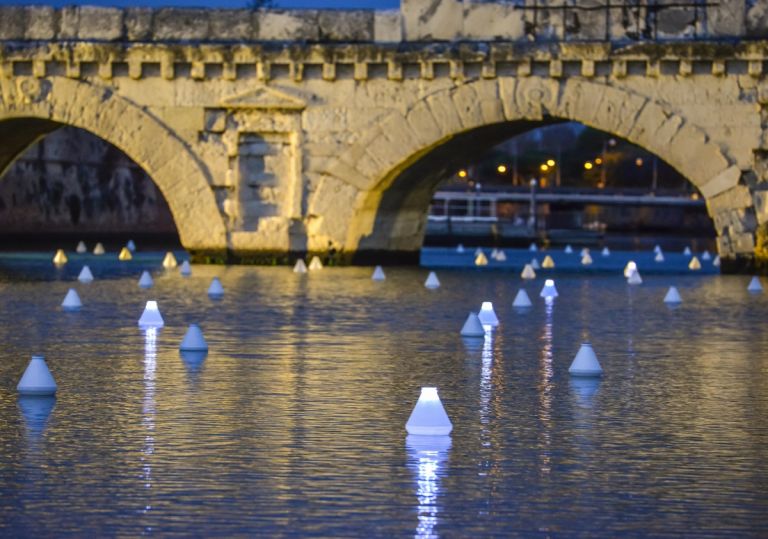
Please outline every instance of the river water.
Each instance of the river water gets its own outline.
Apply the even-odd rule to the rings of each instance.
[[[0,535],[9,537],[116,536],[519,537],[767,536],[768,523],[768,294],[749,295],[745,276],[693,275],[647,275],[642,285],[630,288],[620,274],[557,275],[560,297],[549,307],[536,296],[544,279],[523,283],[516,273],[440,269],[441,289],[424,289],[424,268],[387,268],[387,281],[371,282],[369,268],[331,268],[298,276],[285,267],[194,266],[191,278],[160,270],[158,255],[127,263],[73,260],[62,270],[54,270],[49,259],[26,256],[0,259],[0,338]],[[404,426],[422,386],[436,386],[455,427],[450,439],[406,439]],[[60,388],[55,399],[19,399],[14,388],[32,354],[44,354]],[[485,300],[493,300],[502,324],[492,338],[471,342],[458,337],[463,320]],[[606,373],[600,381],[572,380],[566,371],[582,340],[591,340]],[[205,359],[180,357],[177,347],[189,323],[200,323],[211,348]],[[140,332],[136,322],[148,299],[157,299],[167,326],[156,334]],[[85,307],[78,313],[61,312],[59,304],[71,285],[79,291]],[[520,285],[530,292],[535,306],[526,313],[513,310],[510,303]],[[685,303],[675,310],[661,302],[670,283],[679,287]],[[212,277],[220,276],[227,293],[220,301],[209,300],[205,292]],[[90,261],[97,279],[87,286],[73,281],[83,261]],[[135,282],[144,267],[155,267],[155,288],[141,291]]]

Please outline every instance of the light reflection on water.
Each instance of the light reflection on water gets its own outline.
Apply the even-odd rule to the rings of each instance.
[[[371,283],[369,268],[332,268],[300,277],[286,268],[194,267],[190,279],[157,271],[154,290],[138,290],[135,275],[99,275],[92,285],[75,285],[85,305],[79,313],[62,313],[58,304],[71,283],[59,280],[1,282],[0,336],[4,345],[0,367],[0,535],[25,536],[93,535],[444,536],[644,535],[755,536],[768,529],[768,339],[763,324],[768,315],[768,295],[747,295],[745,277],[648,276],[642,285],[628,289],[623,276],[557,277],[559,296],[551,305],[537,298],[542,282],[522,283],[535,302],[530,310],[514,310],[510,305],[520,284],[517,274],[440,271],[441,289],[424,290],[425,270],[390,268],[385,283]],[[420,386],[436,385],[455,427],[445,446],[425,447],[406,439],[404,425]],[[60,387],[56,399],[30,403],[15,396],[15,386],[32,353],[43,353]],[[461,339],[458,332],[467,314],[485,300],[493,301],[502,325],[485,339]],[[583,340],[591,340],[606,373],[602,381],[570,379],[567,369]],[[189,323],[200,323],[211,348],[208,357],[180,355],[177,348]],[[135,323],[148,299],[157,299],[167,325],[162,331],[141,334]],[[679,287],[685,303],[671,311],[661,301],[670,283]],[[215,303],[205,295],[212,276],[220,276],[227,294]]]

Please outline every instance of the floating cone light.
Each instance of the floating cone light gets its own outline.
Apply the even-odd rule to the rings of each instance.
[[[207,292],[210,298],[219,298],[223,297],[224,293],[224,288],[219,278],[218,277],[214,277],[211,282]]]
[[[422,387],[420,396],[406,424],[406,429],[409,434],[413,435],[436,436],[444,436],[451,433],[453,426],[442,404],[438,395],[437,388],[433,387]]]
[[[688,266],[690,270],[695,271],[700,270],[701,266],[700,262],[696,256],[693,256]]]
[[[711,258],[711,256],[708,250],[706,250],[702,253],[701,258],[701,260],[705,261],[709,261]]]
[[[429,289],[435,289],[440,287],[440,282],[436,275],[434,271],[431,271],[428,276],[424,284],[425,287]]]
[[[104,246],[100,242],[95,245],[93,252],[93,254],[99,256],[104,255],[106,251],[105,250]]]
[[[56,265],[62,265],[66,264],[68,260],[66,255],[63,249],[58,249],[55,254],[53,258],[53,263]]]
[[[658,263],[663,263],[665,260],[664,256],[662,252],[657,252],[654,258],[654,261]]]
[[[533,258],[530,263],[531,267],[535,270],[537,270],[541,268],[540,264],[536,258]]]
[[[486,256],[482,251],[481,253],[476,256],[474,262],[476,266],[484,266],[488,265],[488,260]]]
[[[547,299],[548,298],[555,298],[559,296],[558,292],[555,285],[554,280],[550,279],[547,279],[540,293],[540,297]]]
[[[666,304],[678,304],[682,302],[682,299],[679,293],[677,288],[674,286],[670,286],[663,300]]]
[[[564,252],[567,254],[572,254],[573,252],[572,246],[569,244],[565,246]]]
[[[582,344],[569,369],[569,373],[573,376],[592,377],[597,377],[602,376],[603,370],[590,343]]]
[[[80,241],[77,245],[76,248],[76,252],[79,254],[83,254],[87,252],[87,248],[84,242]]]
[[[608,247],[604,247],[601,253],[602,257],[606,257],[610,256],[610,251]]]
[[[536,278],[536,274],[531,264],[526,264],[523,269],[522,273],[521,274],[521,278],[528,280],[534,279]]]
[[[536,244],[535,243],[531,243],[529,247],[529,251],[533,252],[537,252],[538,249]]]
[[[383,268],[379,265],[378,264],[375,268],[371,278],[374,281],[384,281],[386,278]]]
[[[316,254],[315,256],[313,256],[308,267],[309,270],[312,271],[319,270],[323,269],[323,265],[320,259]]]
[[[582,255],[581,262],[582,265],[590,265],[594,262],[589,252],[587,252]]]
[[[152,328],[159,328],[164,326],[164,321],[160,312],[156,301],[147,301],[145,308],[138,322],[139,327],[143,329]]]
[[[93,275],[91,271],[87,265],[84,265],[81,270],[78,276],[78,280],[82,283],[91,283],[94,279]]]
[[[712,265],[715,267],[720,267],[721,264],[720,257],[719,255],[716,255],[712,262]]]
[[[129,251],[134,252],[136,251],[136,246],[133,240],[129,240],[126,245],[126,247]]]
[[[303,259],[297,259],[297,260],[293,268],[293,272],[302,274],[307,273],[307,267]]]
[[[20,395],[31,396],[48,396],[55,395],[57,389],[57,385],[43,357],[41,356],[33,356],[17,386],[17,390]]]
[[[551,269],[555,268],[555,264],[551,256],[547,255],[544,259],[542,263],[542,268],[547,269]]]
[[[692,252],[690,248],[686,246],[684,250],[683,251],[683,255],[686,256],[691,256],[692,254]]]
[[[138,282],[138,287],[145,289],[151,288],[153,285],[153,279],[150,273],[146,270],[142,272],[142,273]]]
[[[763,287],[760,280],[757,276],[753,276],[747,288],[748,292],[761,292],[763,291]]]
[[[524,289],[519,289],[514,299],[513,303],[513,307],[518,308],[527,308],[532,306],[532,303],[527,293]]]
[[[459,243],[456,249],[457,254],[458,253],[463,253],[465,252],[465,248],[464,248],[463,244]]]
[[[478,318],[484,327],[488,326],[492,329],[497,327],[499,325],[499,321],[493,307],[492,302],[487,301],[482,303],[480,311],[478,314]]]
[[[128,261],[132,259],[132,255],[130,250],[126,247],[123,247],[120,252],[118,256],[118,259],[122,261]]]
[[[505,252],[503,250],[499,250],[497,255],[496,258],[497,261],[502,262],[506,261],[507,259]]]
[[[464,337],[472,338],[477,337],[484,337],[485,333],[482,323],[476,313],[470,312],[461,330],[460,335]]]
[[[66,311],[77,311],[82,307],[82,303],[78,294],[75,289],[70,288],[67,293],[61,305],[62,309]]]
[[[180,268],[180,275],[184,277],[187,277],[191,275],[191,266],[188,260],[184,260],[181,265]]]
[[[178,264],[176,259],[173,253],[169,251],[166,253],[162,263],[163,267],[167,269],[171,269],[176,268]]]
[[[200,327],[196,324],[190,324],[186,333],[179,347],[180,351],[208,351],[208,346]]]

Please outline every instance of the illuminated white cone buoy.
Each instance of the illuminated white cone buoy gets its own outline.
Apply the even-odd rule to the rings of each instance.
[[[375,268],[371,278],[374,281],[384,281],[386,278],[383,268],[379,265],[378,264]]]
[[[537,270],[541,268],[540,264],[536,258],[533,258],[530,263],[531,267],[535,270]]]
[[[55,254],[53,258],[53,263],[56,265],[62,265],[66,264],[68,260],[66,255],[63,249],[58,249]]]
[[[459,243],[456,249],[457,254],[458,253],[463,253],[465,252],[465,248],[464,248],[463,244]]]
[[[547,299],[548,298],[555,298],[559,296],[559,295],[554,282],[552,279],[547,279],[540,293],[540,297]]]
[[[608,247],[604,247],[602,251],[601,252],[601,256],[606,257],[610,256],[610,251]]]
[[[293,272],[302,274],[307,273],[307,267],[303,259],[298,259],[295,264],[293,268]]]
[[[570,244],[565,246],[564,252],[567,254],[572,254],[573,252],[572,246]]]
[[[308,267],[309,271],[314,271],[323,269],[323,265],[320,259],[316,254],[315,256],[313,256]]]
[[[496,258],[497,261],[502,262],[506,261],[507,259],[505,252],[503,250],[499,250],[497,255]]]
[[[720,267],[721,264],[720,257],[719,255],[716,255],[712,262],[712,265],[715,267]]]
[[[196,324],[190,324],[186,333],[179,347],[180,351],[208,351],[208,346],[200,327]]]
[[[512,305],[516,308],[524,308],[531,307],[532,303],[527,293],[524,289],[519,289],[515,297]]]
[[[533,268],[530,264],[526,264],[523,269],[522,273],[521,274],[521,278],[529,280],[534,279],[536,278],[536,274]]]
[[[547,269],[551,269],[555,268],[555,264],[551,256],[547,255],[544,259],[542,263],[542,268]]]
[[[28,365],[17,386],[17,390],[20,395],[33,396],[48,396],[55,395],[57,389],[57,385],[43,357],[41,356],[32,356],[31,360]]]
[[[93,252],[94,255],[104,255],[106,251],[105,250],[104,246],[100,242],[95,245]]]
[[[180,268],[180,275],[186,277],[190,276],[192,272],[191,271],[191,266],[188,260],[184,260],[181,265]]]
[[[83,254],[87,252],[87,248],[84,242],[81,241],[77,244],[76,249],[76,253],[81,254]]]
[[[654,258],[654,261],[658,263],[663,263],[665,260],[664,256],[662,252],[657,252]]]
[[[474,255],[476,257],[480,255],[480,254],[484,254],[484,252],[482,248],[479,247],[475,250]]]
[[[690,270],[695,271],[700,270],[701,266],[700,262],[696,256],[693,256],[688,266]]]
[[[701,258],[701,260],[705,261],[709,261],[711,258],[711,256],[708,250],[706,250],[702,253]]]
[[[156,301],[147,301],[145,308],[138,322],[139,327],[143,329],[152,328],[159,328],[164,326],[164,321],[160,312]]]
[[[529,247],[529,251],[533,252],[537,252],[538,249],[536,244],[535,243],[531,243]]]
[[[582,248],[580,252],[580,256],[583,257],[586,255],[590,254],[590,250],[587,248]]]
[[[582,255],[581,260],[581,264],[587,266],[585,265],[590,265],[594,262],[589,252],[587,252]]]
[[[661,253],[662,251],[660,245],[656,244],[653,250],[654,253]]]
[[[474,262],[476,266],[484,266],[488,265],[488,260],[485,254],[481,252],[481,253],[476,256]]]
[[[154,283],[153,279],[150,273],[146,270],[142,272],[142,273],[138,282],[138,285],[140,288],[147,289],[152,287]]]
[[[497,248],[493,248],[490,255],[491,258],[495,260],[498,255],[498,250]]]
[[[763,287],[760,280],[757,276],[753,276],[747,288],[748,292],[761,292],[763,291]]]
[[[672,304],[678,304],[682,302],[682,299],[677,288],[674,286],[670,286],[663,300],[665,303]]]
[[[209,297],[216,298],[221,298],[224,294],[224,288],[219,278],[218,277],[214,277],[211,282],[207,292]]]
[[[94,279],[93,275],[91,271],[87,265],[84,265],[81,270],[78,276],[78,281],[85,283],[91,283]]]
[[[133,240],[129,240],[126,245],[126,247],[129,251],[134,252],[136,251],[136,246]]]
[[[627,280],[628,284],[633,285],[639,285],[643,282],[640,274],[636,267],[633,271],[632,270],[627,278]]]
[[[463,337],[485,337],[485,330],[477,314],[473,312],[470,312],[461,330],[460,335]]]
[[[61,305],[62,309],[66,311],[77,311],[82,307],[82,303],[78,294],[74,289],[70,288],[67,293]]]
[[[598,377],[603,374],[603,370],[590,343],[582,344],[569,369],[569,373],[573,376]]]
[[[487,301],[482,303],[480,311],[478,314],[478,317],[483,326],[490,326],[490,328],[495,328],[499,325],[499,321],[493,307],[492,302]]]
[[[169,251],[166,253],[162,263],[163,267],[167,269],[171,269],[176,268],[178,264],[176,259],[173,253]]]
[[[440,287],[440,283],[438,278],[434,271],[431,271],[428,276],[424,284],[425,288],[434,289]]]
[[[438,395],[437,388],[433,387],[423,387],[419,398],[406,424],[406,429],[408,433],[412,435],[435,436],[444,436],[450,434],[453,426],[442,404]]]
[[[128,261],[132,259],[132,255],[130,250],[126,247],[123,247],[120,252],[117,258],[121,261]]]
[[[686,246],[684,250],[683,251],[683,255],[686,256],[691,256],[692,254],[692,252],[690,248]]]

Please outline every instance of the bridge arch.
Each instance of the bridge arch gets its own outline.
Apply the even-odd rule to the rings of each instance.
[[[357,142],[326,164],[326,177],[315,194],[309,210],[328,207],[330,198],[344,194],[353,199],[346,207],[348,227],[344,230],[327,227],[319,232],[333,238],[350,251],[383,251],[418,252],[422,243],[429,201],[440,180],[461,165],[469,147],[488,148],[514,135],[553,121],[575,121],[629,141],[659,156],[695,185],[708,200],[741,182],[741,172],[717,144],[710,141],[706,133],[672,108],[647,97],[613,85],[581,79],[562,80],[538,77],[490,79],[479,79],[417,99],[401,111],[393,111],[359,136]],[[438,170],[425,170],[426,156],[431,164],[439,163]]]
[[[81,81],[62,77],[36,78],[17,78],[0,82],[0,174],[4,171],[22,151],[37,140],[61,126],[73,126],[92,133],[121,150],[147,173],[153,179],[168,203],[183,245],[193,251],[222,251],[226,245],[226,230],[209,183],[207,169],[184,143],[159,120],[143,109],[109,89]]]

